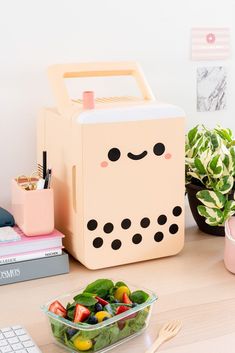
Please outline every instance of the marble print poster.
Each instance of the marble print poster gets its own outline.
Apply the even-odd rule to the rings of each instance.
[[[197,68],[197,112],[210,112],[222,110],[226,109],[227,83],[227,73],[225,67],[221,66],[216,67],[203,67]]]

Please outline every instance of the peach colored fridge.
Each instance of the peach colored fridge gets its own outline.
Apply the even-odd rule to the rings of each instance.
[[[160,102],[155,99],[139,66],[131,62],[109,62],[105,63],[87,63],[54,65],[49,68],[49,79],[56,103],[56,107],[42,109],[38,123],[38,161],[41,165],[42,151],[47,150],[48,164],[52,169],[52,182],[55,198],[55,217],[56,227],[66,235],[64,245],[71,254],[88,268],[95,269],[159,258],[176,254],[182,249],[184,242],[184,131],[185,115],[183,110],[176,106]],[[83,99],[71,100],[66,89],[64,78],[109,76],[120,76],[129,74],[135,78],[142,97],[106,97],[93,99],[93,92],[84,92]]]

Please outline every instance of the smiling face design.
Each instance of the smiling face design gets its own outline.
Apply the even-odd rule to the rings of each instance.
[[[178,127],[181,121],[166,119],[160,121],[156,120],[113,124],[88,125],[83,127],[86,137],[84,141],[83,172],[84,184],[78,195],[84,195],[84,217],[86,237],[87,241],[85,246],[89,255],[97,261],[115,264],[123,262],[153,258],[160,256],[163,248],[165,253],[172,254],[175,249],[182,246],[183,232],[184,172],[184,130]],[[103,259],[106,253],[108,258]]]
[[[171,153],[165,153],[166,148],[164,144],[160,142],[159,142],[154,145],[152,152],[151,150],[151,152],[158,157],[164,155],[165,159],[169,159],[172,157]],[[122,154],[119,148],[115,147],[112,147],[108,152],[107,156],[109,161],[113,162],[117,162],[121,157],[126,157],[121,155]],[[138,154],[135,154],[131,152],[128,152],[126,156],[132,160],[136,161],[140,160],[144,158],[148,155],[148,151],[144,150]],[[104,168],[108,166],[108,162],[107,161],[103,161],[103,163],[102,161],[100,166]]]

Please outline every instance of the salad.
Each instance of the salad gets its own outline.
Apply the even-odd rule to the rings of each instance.
[[[53,334],[57,341],[71,350],[78,352],[97,352],[125,338],[138,333],[146,327],[151,305],[156,298],[150,298],[149,294],[142,290],[131,291],[127,284],[120,281],[115,283],[109,279],[99,279],[89,284],[81,293],[76,294],[71,302],[63,304],[58,300],[54,301],[49,305],[47,313],[49,317]]]

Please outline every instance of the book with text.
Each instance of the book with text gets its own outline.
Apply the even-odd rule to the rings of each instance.
[[[26,252],[21,254],[14,254],[0,257],[0,265],[9,263],[13,263],[18,262],[30,260],[40,258],[48,257],[53,256],[57,256],[62,254],[62,247],[57,247],[59,248],[41,250],[41,251],[30,252]]]
[[[62,247],[62,239],[64,236],[63,234],[56,230],[49,234],[36,236],[30,236],[32,237],[27,236],[17,227],[12,227],[20,236],[20,240],[8,242],[0,243],[0,257],[7,256],[11,256],[15,254],[22,254],[28,252],[32,252],[56,248],[58,247]]]
[[[8,264],[0,265],[0,286],[3,285],[19,282],[35,279],[51,276],[57,275],[64,274],[69,272],[69,263],[68,254],[63,252],[62,255],[57,256],[53,256],[45,258],[31,260]]]

